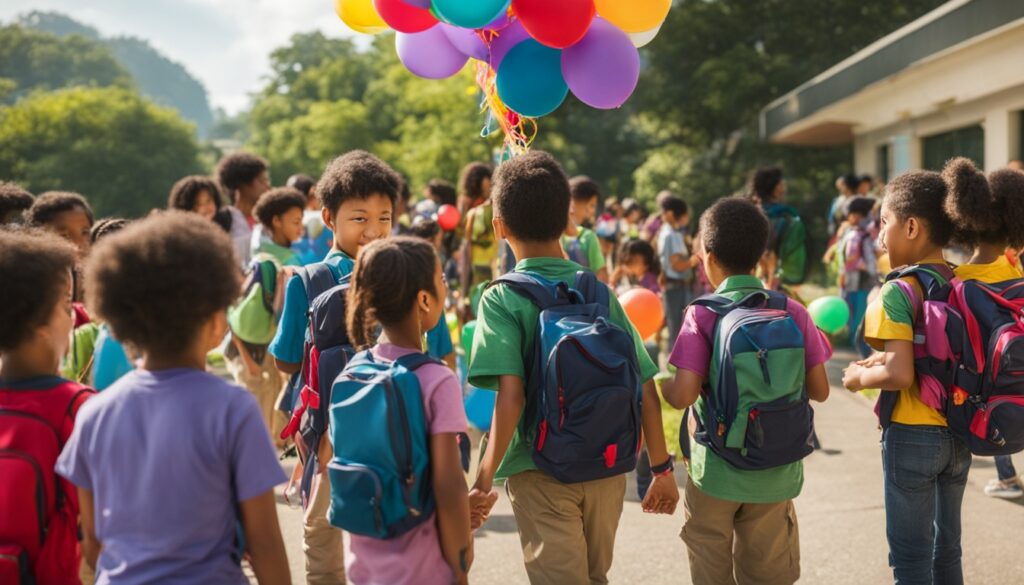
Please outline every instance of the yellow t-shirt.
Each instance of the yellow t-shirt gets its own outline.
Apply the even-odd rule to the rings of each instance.
[[[965,264],[958,267],[954,271],[957,277],[962,280],[977,280],[988,284],[1003,282],[1022,278],[1022,273],[1019,267],[1013,265],[1006,256],[1000,256],[995,262],[987,264]]]
[[[865,317],[865,340],[874,349],[883,352],[885,341],[902,341],[913,342],[915,313],[911,302],[895,281],[884,284],[878,296],[868,308]],[[908,425],[922,425],[947,426],[946,417],[921,401],[917,378],[909,388],[899,391],[896,404],[892,415],[892,422]],[[924,295],[923,291],[915,278],[908,277],[904,279],[910,285],[921,299]],[[920,264],[937,264],[945,262],[941,259],[925,260]]]

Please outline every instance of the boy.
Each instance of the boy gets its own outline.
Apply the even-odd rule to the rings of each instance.
[[[70,436],[80,405],[93,393],[90,389],[56,376],[62,355],[66,352],[73,323],[71,311],[72,269],[75,263],[75,250],[70,244],[51,234],[36,230],[0,230],[0,307],[0,429],[0,450],[7,455],[0,459],[0,499],[6,503],[19,502],[20,506],[0,506],[0,539],[7,553],[20,546],[29,575],[39,583],[58,585],[79,585],[80,554],[77,535],[79,508],[74,486],[52,474],[60,449]],[[41,485],[45,475],[47,484],[55,486],[56,493],[37,495],[32,486]],[[1,564],[15,572],[18,560],[15,555],[13,568],[8,557]],[[36,511],[46,519],[46,525],[37,525]]]
[[[30,193],[17,184],[10,182],[0,182],[0,226],[10,223],[20,223],[22,219],[22,213],[26,210],[31,207],[34,199],[31,193]]]
[[[608,273],[604,255],[597,237],[592,230],[584,226],[593,225],[600,193],[598,185],[587,176],[577,176],[570,180],[571,197],[569,222],[560,242],[571,260],[592,271],[601,282],[608,283]]]
[[[266,160],[246,152],[240,152],[223,157],[217,165],[216,176],[231,204],[224,209],[230,219],[229,231],[238,259],[239,265],[243,270],[249,265],[252,235],[257,222],[253,214],[253,209],[262,194],[270,189],[269,166]]]
[[[662,270],[663,298],[670,343],[674,342],[681,328],[683,312],[692,299],[693,270],[700,262],[700,257],[696,255],[691,256],[685,241],[685,231],[689,223],[688,205],[680,198],[670,195],[662,198],[660,204],[662,225],[658,233],[657,247],[659,251]]]
[[[316,188],[323,206],[321,218],[334,235],[331,251],[323,261],[339,283],[353,270],[355,256],[364,245],[390,235],[400,178],[386,163],[364,151],[352,151],[333,160],[327,167]],[[321,474],[320,486],[311,496],[304,520],[304,551],[307,583],[311,585],[339,585],[345,583],[342,532],[329,523],[326,516],[330,503],[330,488],[327,474]],[[277,331],[269,349],[279,370],[289,376],[299,371],[302,365],[304,344],[309,327],[308,318],[309,303],[302,280],[296,275],[289,278],[285,291],[283,311]]]
[[[528,397],[526,393],[527,358],[531,353],[539,311],[535,304],[503,283],[487,289],[482,297],[469,374],[471,386],[498,390],[490,438],[470,497],[475,526],[482,524],[498,496],[492,489],[494,479],[505,479],[520,533],[527,573],[532,583],[569,585],[607,582],[626,483],[624,475],[578,483],[562,483],[537,468],[531,455],[534,448],[521,434],[520,423]],[[554,282],[573,282],[582,266],[565,259],[559,240],[565,226],[570,197],[568,182],[560,165],[547,153],[534,151],[504,162],[496,173],[494,193],[494,227],[496,235],[507,240],[519,260],[515,272],[529,272]],[[631,334],[644,386],[642,420],[652,460],[659,472],[644,502],[644,510],[671,514],[679,497],[661,427],[660,404],[652,378],[658,371],[613,294],[609,299],[610,320]]]
[[[731,583],[766,583],[793,584],[799,577],[799,543],[793,499],[802,491],[803,470],[801,461],[763,470],[740,470],[704,446],[692,440],[688,465],[689,477],[685,490],[685,522],[681,535],[688,549],[692,580],[696,585]],[[751,274],[762,257],[770,232],[768,220],[759,207],[746,200],[734,197],[723,199],[711,207],[701,219],[700,235],[706,274],[719,295],[736,300],[765,287]],[[704,306],[690,306],[669,361],[678,368],[675,378],[661,387],[667,402],[680,410],[695,404],[695,416],[703,418],[706,405],[701,390],[713,367],[712,352],[717,318]],[[806,392],[810,399],[823,402],[830,392],[824,365],[832,353],[826,340],[810,320],[804,307],[789,299],[786,309],[803,335],[805,344]]]
[[[271,190],[262,195],[253,209],[253,214],[263,227],[263,234],[256,246],[251,249],[251,257],[263,254],[274,258],[281,266],[299,266],[299,256],[292,250],[291,245],[300,238],[303,232],[303,214],[307,199],[301,192],[293,188],[286,187]]]
[[[857,335],[866,311],[868,295],[878,284],[878,269],[875,251],[875,243],[865,225],[877,200],[866,197],[854,197],[846,202],[846,216],[841,236],[837,243],[836,250],[839,263],[839,278],[838,283],[843,298],[850,307],[850,317],[848,325],[851,346],[855,348],[862,357],[867,357],[871,352],[865,341]]]

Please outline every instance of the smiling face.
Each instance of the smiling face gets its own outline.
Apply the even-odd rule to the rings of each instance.
[[[302,237],[304,229],[303,222],[303,209],[292,207],[282,214],[274,217],[272,230],[274,235],[274,240],[281,245],[289,245]]]
[[[79,258],[84,258],[88,253],[90,246],[90,231],[93,224],[85,210],[75,206],[75,208],[56,214],[46,227],[52,231],[74,244],[78,251]]]
[[[212,220],[217,210],[216,204],[211,194],[208,190],[204,189],[197,194],[191,210],[208,220]]]
[[[390,197],[375,192],[363,200],[355,198],[346,200],[339,206],[336,213],[332,214],[324,207],[323,220],[334,232],[335,247],[354,259],[361,248],[376,240],[385,238],[391,233],[394,209]]]

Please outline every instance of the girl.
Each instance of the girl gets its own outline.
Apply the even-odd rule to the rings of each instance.
[[[647,240],[632,240],[624,243],[619,253],[619,264],[614,271],[612,281],[613,285],[619,284],[624,277],[628,278],[631,286],[639,286],[647,289],[657,294],[661,294],[661,288],[658,282],[661,270],[654,248]]]
[[[397,538],[386,540],[351,535],[351,552],[354,557],[349,575],[353,582],[368,584],[437,584],[466,583],[473,552],[468,497],[456,435],[468,430],[460,385],[452,371],[439,364],[429,364],[417,370],[430,436],[430,467],[437,512],[435,520],[426,522]],[[447,289],[436,251],[428,242],[408,237],[394,237],[369,244],[359,255],[355,265],[349,297],[347,320],[350,338],[355,346],[364,348],[375,342],[378,323],[383,329],[383,339],[372,351],[376,359],[391,361],[421,350],[424,333],[435,327],[442,317]]]
[[[878,352],[868,359],[849,364],[842,382],[851,391],[881,387],[882,454],[889,561],[897,583],[962,583],[960,510],[972,457],[966,445],[950,433],[943,415],[922,402],[914,366],[913,346],[915,313],[912,302],[904,293],[900,283],[892,280],[883,286],[877,299],[869,306],[865,319],[865,339]],[[881,213],[881,240],[894,266],[930,265],[947,274],[942,253],[953,232],[953,225],[944,208],[948,187],[938,172],[914,171],[899,176],[888,185]],[[919,298],[924,298],[923,290],[914,275],[904,278]]]
[[[212,179],[202,176],[194,175],[185,177],[176,182],[171,189],[168,201],[168,209],[175,209],[196,213],[205,219],[213,221],[222,206],[218,188]]]
[[[973,250],[973,255],[967,263],[957,268],[955,274],[962,280],[976,280],[988,283],[995,283],[1021,279],[1022,275],[1013,251],[1024,247],[1024,173],[1007,169],[994,172],[987,179],[966,157],[950,160],[943,172],[949,191],[946,201],[946,211],[951,216],[956,228],[954,239],[962,245]],[[1015,470],[1010,456],[996,456],[998,478],[990,481],[984,492],[991,497],[1016,498],[1023,496],[1022,483]]]

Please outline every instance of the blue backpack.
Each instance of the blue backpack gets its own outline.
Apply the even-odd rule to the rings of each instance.
[[[813,452],[813,414],[806,391],[805,344],[803,334],[788,311],[788,299],[783,294],[765,290],[753,292],[736,301],[717,295],[708,295],[693,302],[717,315],[710,375],[703,391],[703,417],[696,416],[697,428],[694,439],[738,469],[761,470],[796,462]],[[685,416],[681,437],[687,437]]]
[[[526,407],[520,431],[533,447],[533,459],[538,468],[564,483],[574,483],[616,476],[634,470],[641,441],[641,411],[642,385],[634,341],[629,331],[611,322],[609,318],[609,290],[590,271],[579,271],[573,289],[565,283],[555,283],[533,274],[520,272],[506,274],[491,284],[502,283],[533,302],[541,310],[531,356],[527,356]]]
[[[405,533],[429,519],[435,508],[429,465],[429,437],[419,381],[415,373],[418,368],[431,363],[441,363],[422,353],[410,354],[392,362],[380,361],[367,350],[354,356],[335,383],[331,393],[330,420],[330,440],[335,453],[328,466],[331,488],[331,502],[328,518],[333,525],[355,534],[382,539],[390,539]]]

